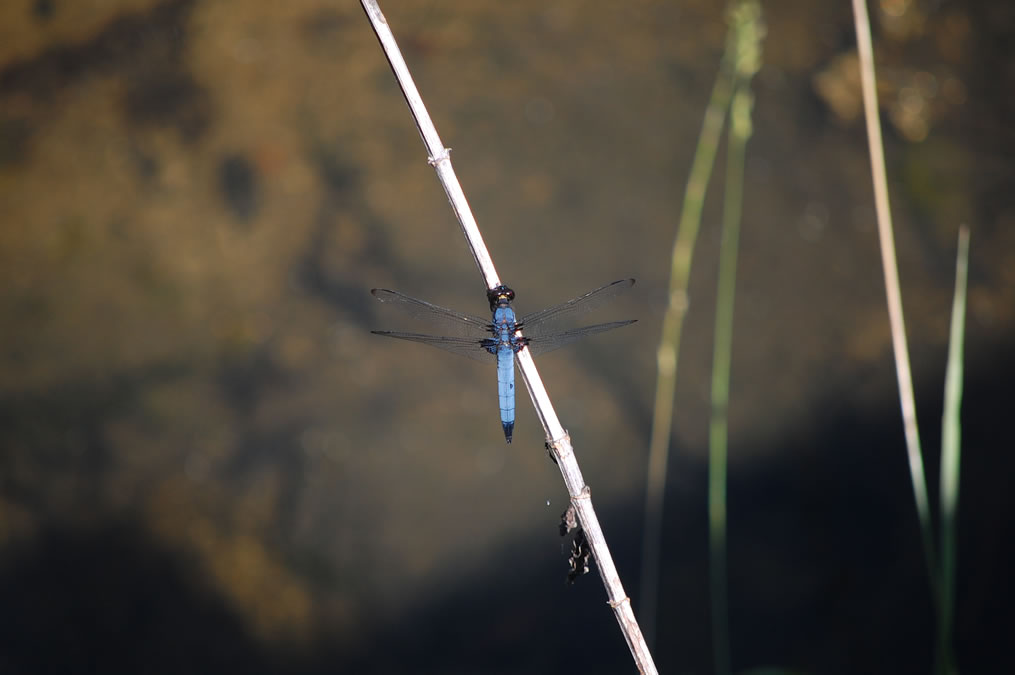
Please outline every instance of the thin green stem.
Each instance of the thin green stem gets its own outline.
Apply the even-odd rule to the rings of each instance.
[[[683,206],[672,251],[668,306],[663,318],[661,335],[657,353],[657,377],[646,484],[645,523],[643,538],[640,614],[644,635],[649,646],[653,646],[656,629],[660,550],[665,482],[668,461],[678,357],[684,318],[688,307],[687,288],[694,248],[700,226],[703,205],[730,99],[734,74],[732,53],[729,47],[720,67],[705,114],[684,196]]]
[[[939,597],[938,673],[946,675],[954,671],[953,656],[951,647],[954,616],[955,575],[957,552],[957,520],[961,451],[961,434],[960,417],[963,383],[964,333],[967,287],[969,243],[969,229],[963,225],[959,230],[955,285],[952,307],[948,358],[945,383],[944,408],[942,423],[942,446],[940,476],[941,541],[940,555],[941,565]]]
[[[736,277],[743,198],[744,161],[747,143],[752,132],[751,115],[753,100],[749,82],[760,66],[760,41],[764,31],[758,2],[742,2],[733,11],[732,20],[740,37],[738,54],[736,86],[732,97],[723,210],[723,226],[720,251],[714,337],[709,444],[709,519],[714,671],[720,675],[731,673],[729,617],[728,612],[727,507],[728,441],[728,419]]]
[[[728,143],[728,158],[724,199],[723,228],[719,265],[711,389],[711,412],[709,442],[709,515],[714,664],[716,674],[730,673],[726,541],[727,529],[728,413],[736,271],[741,216],[744,155],[749,131],[743,132],[744,123],[736,120],[746,118],[746,127],[750,126],[750,92],[739,86],[733,99],[731,132]]]

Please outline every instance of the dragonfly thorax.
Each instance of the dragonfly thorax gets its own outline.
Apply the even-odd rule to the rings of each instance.
[[[494,332],[505,335],[505,336],[513,334],[517,327],[517,320],[514,310],[509,306],[498,306],[493,313]]]

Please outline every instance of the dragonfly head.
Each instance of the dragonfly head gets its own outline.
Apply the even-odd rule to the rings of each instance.
[[[488,297],[490,304],[491,311],[501,307],[505,307],[510,305],[516,295],[513,290],[503,285],[500,285],[492,289],[488,290]]]

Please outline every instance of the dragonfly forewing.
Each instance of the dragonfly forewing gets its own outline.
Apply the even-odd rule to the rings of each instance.
[[[492,334],[490,319],[475,316],[459,312],[406,295],[399,292],[386,289],[372,289],[371,294],[383,303],[399,309],[412,318],[425,320],[442,327],[457,336],[470,337],[486,337]]]
[[[635,279],[622,279],[606,285],[555,306],[523,316],[519,321],[520,327],[527,337],[533,338],[558,332],[558,327],[561,320],[591,311],[610,301],[620,293],[632,287]],[[584,336],[584,334],[569,340],[569,342]],[[627,325],[622,321],[619,325]]]

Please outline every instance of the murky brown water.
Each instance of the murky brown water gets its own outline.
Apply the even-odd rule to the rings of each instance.
[[[367,331],[397,324],[367,293],[374,286],[393,287],[474,313],[484,311],[483,286],[359,3],[108,0],[28,0],[0,6],[0,579],[18,647],[9,652],[16,672],[38,672],[37,663],[95,663],[99,671],[205,671],[224,663],[267,672],[347,668],[392,672],[558,672],[573,662],[614,672],[628,663],[595,578],[565,592],[555,524],[567,498],[523,395],[514,445],[505,447],[495,412],[494,369],[373,337]],[[799,2],[766,7],[768,31],[749,153],[738,286],[730,438],[734,666],[782,663],[832,673],[929,662],[926,590],[901,441],[864,130],[858,118],[849,5]],[[724,42],[722,3],[456,3],[427,0],[382,5],[447,146],[500,272],[525,312],[627,275],[639,278],[634,292],[603,314],[640,322],[539,361],[548,389],[573,436],[631,594],[636,595],[642,489],[657,340],[677,215],[702,115]],[[1011,198],[1015,72],[1003,44],[1015,23],[1005,2],[972,9],[947,3],[886,3],[875,36],[904,299],[932,477],[958,223],[972,225],[967,414],[967,469],[968,559],[984,571],[960,596],[959,639],[974,664],[1004,616],[990,591],[1013,558],[1002,477],[1013,435],[1004,426],[1015,298],[1015,200]],[[670,672],[708,669],[702,496],[720,199],[715,182],[706,208],[680,362],[663,623],[660,665]],[[913,627],[892,642],[851,612]]]

